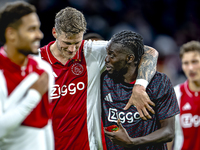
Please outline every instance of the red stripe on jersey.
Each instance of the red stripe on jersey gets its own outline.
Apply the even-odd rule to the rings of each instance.
[[[135,84],[136,80],[132,82],[129,83],[131,84]]]
[[[200,92],[194,92],[189,89],[188,85],[188,81],[184,82],[186,83],[180,85],[181,96],[180,99],[180,122],[182,129],[184,137],[184,141],[183,144],[182,149],[186,149],[199,150],[200,148],[200,125]]]
[[[53,88],[52,99],[52,118],[55,140],[55,146],[57,150],[66,149],[80,149],[89,150],[89,143],[87,127],[87,81],[87,71],[85,58],[83,52],[83,46],[84,40],[81,46],[74,58],[70,60],[64,65],[54,58],[50,50],[50,45],[54,43],[54,42],[49,43],[49,44],[41,49],[41,57],[45,60],[52,64],[53,69],[55,78],[55,84]]]
[[[101,128],[102,140],[103,150],[107,150],[107,148],[106,143],[104,130],[102,118],[101,120]]]
[[[14,63],[7,57],[5,52],[2,51],[2,47],[1,49],[0,57],[1,63],[4,65],[0,65],[0,69],[3,70],[4,76],[6,80],[7,86],[8,95],[10,95],[12,92],[26,76],[32,72],[35,72],[40,75],[45,71],[43,69],[39,67],[38,63],[30,56],[29,58],[28,56],[28,62],[27,66],[23,69],[18,65]],[[47,93],[43,97],[39,104],[32,111],[26,118],[22,123],[22,125],[34,127],[41,128],[47,125],[49,117],[50,116],[48,112],[49,107],[49,103]]]

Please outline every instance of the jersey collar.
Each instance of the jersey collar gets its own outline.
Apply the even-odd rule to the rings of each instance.
[[[83,39],[80,47],[79,50],[78,50],[73,58],[67,61],[68,62],[64,65],[69,65],[73,63],[74,62],[81,62],[82,60],[81,53],[83,49],[84,40]],[[56,41],[53,41],[49,43],[46,48],[46,51],[51,64],[59,64],[63,65],[61,62],[54,57],[50,50],[50,46]]]
[[[200,96],[200,91],[195,91],[195,92],[190,90],[189,87],[189,82],[187,79],[184,83],[184,88],[186,92],[189,97],[196,97]]]

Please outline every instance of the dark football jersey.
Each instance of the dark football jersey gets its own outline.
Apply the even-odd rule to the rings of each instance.
[[[165,74],[157,72],[148,86],[146,90],[150,98],[155,104],[153,108],[156,113],[155,116],[151,114],[152,118],[145,121],[141,119],[137,110],[136,107],[132,106],[127,110],[123,110],[127,103],[132,93],[132,89],[135,84],[129,84],[119,80],[120,79],[114,79],[110,78],[108,74],[105,71],[102,75],[102,105],[103,103],[102,112],[102,116],[104,127],[112,125],[117,124],[117,120],[120,119],[123,126],[127,131],[130,137],[134,138],[135,137],[139,137],[147,135],[157,130],[160,126],[159,121],[173,116],[180,112],[179,110],[174,90],[172,85],[169,79]],[[159,143],[161,144],[140,146],[134,147],[134,149],[143,150],[145,149],[163,150],[167,149],[166,143]],[[129,149],[124,147],[113,144],[108,137],[106,137],[107,148],[110,150],[116,149],[115,150],[121,149],[119,150]]]

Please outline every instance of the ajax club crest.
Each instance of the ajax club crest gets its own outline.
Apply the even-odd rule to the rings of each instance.
[[[71,68],[72,73],[76,75],[78,75],[82,74],[84,69],[82,65],[78,63],[74,63]]]

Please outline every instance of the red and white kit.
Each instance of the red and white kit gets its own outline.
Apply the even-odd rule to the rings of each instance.
[[[174,87],[180,108],[180,115],[176,115],[175,137],[174,144],[174,150],[200,150],[200,102],[200,92],[193,92],[189,89],[188,85],[188,81],[186,81],[182,84],[180,84]]]
[[[83,41],[81,46],[74,57],[70,60],[63,66],[51,53],[49,47],[55,42],[52,42],[40,49],[41,51],[41,57],[52,65],[53,69],[53,74],[55,78],[55,83],[54,87],[52,91],[52,116],[54,133],[56,144],[55,143],[56,150],[77,150],[81,149],[88,150],[93,150],[102,149],[101,130],[101,115],[100,86],[100,75],[104,68],[105,62],[106,53],[106,49],[107,41],[93,41]]]
[[[54,84],[54,79],[52,75],[52,69],[50,65],[37,56],[28,56],[28,63],[26,67],[21,67],[12,62],[7,56],[2,46],[0,50],[0,150],[54,150],[54,142],[51,121],[49,120],[50,116],[49,111],[49,104],[50,90]],[[47,72],[49,75],[49,91],[41,98],[40,94],[35,90],[29,89],[32,84],[36,81],[43,72]]]

